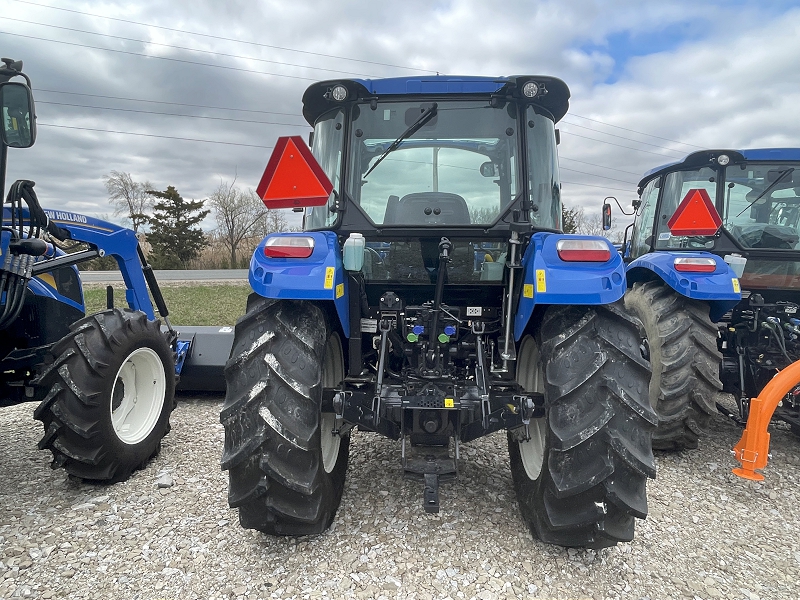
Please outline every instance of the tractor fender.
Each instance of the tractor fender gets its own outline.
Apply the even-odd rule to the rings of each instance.
[[[736,274],[722,258],[709,252],[700,251],[694,252],[673,252],[658,251],[649,253],[634,260],[627,265],[626,271],[627,285],[632,286],[635,282],[659,279],[663,281],[680,295],[688,298],[707,302],[710,307],[710,318],[712,322],[718,322],[726,312],[732,309],[741,299],[741,288]],[[674,262],[675,258],[712,258],[717,265],[713,272],[680,272],[675,269]]]
[[[249,282],[254,292],[266,298],[280,299],[333,301],[344,335],[350,337],[349,307],[342,256],[336,233],[329,231],[311,232],[273,233],[264,238],[255,249],[249,268]],[[267,241],[274,237],[309,237],[314,239],[314,249],[308,258],[274,258],[265,256],[264,249]]]
[[[49,298],[65,304],[82,312],[85,312],[85,306],[83,302],[77,302],[70,298],[59,293],[57,287],[56,283],[48,273],[32,278],[27,285],[29,291],[34,295]]]
[[[604,237],[547,233],[541,232],[532,236],[521,262],[523,282],[517,311],[514,321],[514,334],[516,342],[521,339],[535,307],[539,305],[597,305],[613,303],[623,297],[626,288],[624,264],[618,250]],[[601,240],[608,246],[610,257],[606,262],[565,262],[559,257],[556,247],[558,240],[565,239]]]

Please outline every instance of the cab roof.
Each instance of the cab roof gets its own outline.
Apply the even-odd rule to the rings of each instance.
[[[558,78],[543,76],[480,77],[474,76],[438,76],[420,76],[379,79],[347,79],[322,81],[311,85],[303,94],[303,115],[309,124],[313,125],[322,114],[333,108],[356,100],[377,99],[401,99],[437,97],[449,95],[458,96],[481,96],[489,98],[495,95],[510,96],[538,105],[549,111],[557,122],[567,113],[570,93],[566,84]],[[522,88],[529,80],[542,84],[545,91],[533,99],[522,96]],[[331,97],[330,90],[338,84],[345,87],[348,92],[346,100],[338,102]]]
[[[729,149],[703,150],[687,155],[683,160],[665,164],[650,170],[644,174],[638,185],[641,189],[649,180],[668,172],[688,168],[711,165],[715,163],[717,157],[724,154],[730,158],[732,164],[750,161],[780,162],[785,161],[800,161],[800,148],[766,148],[762,149],[755,149],[735,150]]]

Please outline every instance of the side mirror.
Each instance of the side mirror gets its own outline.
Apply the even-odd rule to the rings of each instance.
[[[499,170],[496,164],[490,161],[488,161],[481,164],[480,168],[480,172],[483,177],[494,177],[499,176]]]
[[[0,131],[0,138],[5,146],[15,148],[29,148],[35,143],[36,129],[33,95],[29,87],[22,82],[5,82],[0,85],[0,105],[2,124]]]
[[[604,231],[610,230],[612,226],[611,209],[611,205],[607,202],[603,204],[602,213],[602,227]]]

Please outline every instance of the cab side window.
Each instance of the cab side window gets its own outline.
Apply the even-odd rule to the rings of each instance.
[[[636,258],[647,253],[653,244],[654,219],[655,219],[658,194],[660,187],[660,178],[656,178],[647,184],[641,195],[641,199],[642,203],[639,208],[632,234],[630,258]]]

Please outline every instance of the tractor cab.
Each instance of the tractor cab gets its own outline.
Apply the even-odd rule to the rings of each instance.
[[[639,185],[640,199],[629,245],[625,259],[629,262],[652,251],[707,251],[724,258],[738,273],[743,290],[756,290],[772,298],[776,293],[785,299],[785,291],[800,290],[800,149],[736,150],[705,151],[694,153],[681,162],[660,167],[647,173]],[[690,210],[699,211],[695,217],[709,222],[718,218],[719,227],[697,232],[676,232],[669,227],[686,196],[706,194],[712,203],[704,214],[699,206]]]
[[[519,77],[506,79],[464,78],[421,82],[402,79],[321,82],[310,87],[304,95],[304,116],[313,125],[312,152],[334,186],[328,204],[305,209],[304,228],[309,231],[332,230],[345,237],[355,232],[366,238],[364,275],[367,283],[393,281],[408,284],[433,284],[436,280],[440,239],[445,232],[452,245],[448,283],[474,284],[499,283],[503,269],[494,267],[506,260],[511,223],[525,230],[560,230],[561,200],[557,165],[555,122],[565,113],[569,91],[560,79]],[[412,85],[423,86],[415,95]]]

